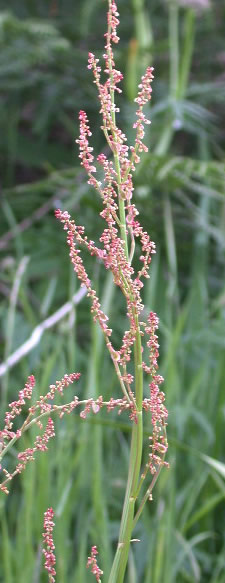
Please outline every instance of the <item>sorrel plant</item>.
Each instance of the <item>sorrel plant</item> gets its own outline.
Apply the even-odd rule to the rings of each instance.
[[[57,210],[55,214],[66,229],[71,261],[78,278],[91,300],[91,312],[95,322],[99,322],[117,377],[121,395],[106,402],[101,394],[97,399],[80,400],[75,396],[72,402],[59,406],[51,403],[58,391],[61,395],[68,385],[79,378],[79,373],[66,374],[63,379],[50,386],[49,392],[28,409],[28,415],[20,428],[14,429],[13,424],[32,395],[35,382],[34,377],[30,376],[24,388],[19,394],[19,399],[10,404],[10,411],[5,414],[5,427],[0,433],[1,452],[0,461],[22,434],[35,424],[42,430],[44,417],[48,419],[43,434],[36,437],[33,446],[18,454],[18,462],[14,471],[10,472],[3,467],[4,477],[0,489],[8,494],[8,484],[15,475],[21,472],[29,461],[33,460],[37,450],[46,451],[48,441],[54,434],[53,414],[71,413],[75,407],[82,406],[80,415],[83,419],[92,411],[95,415],[105,406],[109,412],[117,407],[119,413],[128,410],[132,428],[128,475],[121,520],[118,542],[109,578],[108,583],[123,583],[127,564],[132,533],[147,501],[152,499],[152,491],[162,467],[166,465],[165,457],[167,449],[166,427],[168,414],[164,402],[164,394],[159,388],[164,379],[158,372],[158,318],[152,311],[145,320],[142,315],[143,309],[141,294],[145,279],[149,277],[149,268],[152,256],[155,252],[155,245],[137,220],[138,212],[132,200],[134,187],[132,178],[141,153],[149,151],[144,141],[145,125],[150,123],[142,109],[151,100],[153,68],[149,66],[142,78],[135,101],[137,105],[136,120],[133,124],[135,135],[134,145],[129,146],[125,135],[118,126],[116,116],[119,111],[115,101],[115,93],[122,93],[119,86],[123,76],[115,67],[113,45],[118,43],[117,27],[119,23],[117,7],[114,0],[108,0],[108,27],[105,35],[104,72],[106,79],[102,82],[102,70],[94,54],[89,53],[88,68],[92,70],[99,97],[102,120],[101,128],[105,136],[110,156],[100,153],[96,160],[105,175],[101,183],[96,177],[96,164],[89,141],[91,133],[86,113],[80,110],[80,135],[78,140],[81,163],[88,175],[88,182],[102,198],[103,209],[100,214],[106,225],[99,239],[100,247],[86,237],[84,227],[79,225],[72,219],[67,211]],[[120,349],[114,347],[111,339],[112,331],[108,324],[108,317],[101,308],[101,304],[83,263],[80,247],[85,249],[103,263],[106,270],[111,271],[115,285],[119,287],[125,299],[128,326],[123,335]],[[54,511],[50,508],[46,511],[44,521],[45,565],[51,583],[55,581],[55,566],[54,545],[52,536]],[[149,440],[149,454],[147,462],[142,468],[143,446],[143,411],[151,417],[152,430]],[[93,546],[87,564],[99,583],[103,574],[97,563],[97,547]],[[143,395],[143,375],[149,375],[149,397]],[[145,343],[148,347],[149,363],[142,361]]]
[[[158,319],[155,313],[150,312],[146,323],[140,319],[143,308],[141,294],[144,279],[149,277],[149,267],[155,247],[149,236],[143,229],[137,219],[138,212],[132,200],[133,190],[132,176],[140,159],[140,153],[149,151],[143,142],[145,125],[150,123],[142,109],[151,100],[153,68],[149,66],[142,78],[135,102],[137,103],[136,120],[132,127],[136,130],[135,144],[128,147],[126,137],[117,124],[116,115],[119,110],[115,102],[115,93],[121,93],[119,86],[123,76],[115,67],[112,45],[118,43],[117,27],[119,23],[117,7],[114,0],[109,0],[108,17],[108,27],[105,35],[104,70],[107,79],[102,82],[102,71],[98,60],[93,53],[89,53],[88,68],[92,70],[97,88],[102,118],[102,129],[112,156],[109,160],[103,152],[97,156],[97,162],[104,170],[104,179],[102,183],[96,179],[96,168],[92,147],[88,144],[91,132],[85,111],[80,111],[80,136],[78,140],[81,163],[88,175],[88,183],[95,188],[102,200],[103,208],[100,214],[106,223],[100,239],[101,248],[88,239],[82,226],[78,226],[66,211],[56,210],[56,216],[62,223],[67,233],[67,240],[70,250],[70,257],[77,275],[81,282],[85,286],[92,303],[91,310],[95,321],[99,323],[105,338],[106,344],[113,362],[123,396],[123,407],[129,409],[132,423],[129,469],[118,543],[108,583],[122,583],[124,579],[132,532],[147,500],[151,498],[152,490],[162,466],[166,465],[165,456],[167,449],[166,429],[167,411],[164,405],[164,393],[158,388],[164,379],[158,373],[158,338],[156,332],[158,325]],[[115,350],[111,340],[112,331],[108,325],[108,316],[101,310],[101,305],[83,264],[79,247],[83,247],[102,262],[107,270],[112,270],[114,284],[119,287],[126,300],[128,328],[124,333],[120,350]],[[141,467],[143,447],[143,427],[142,414],[143,410],[151,412],[152,430],[148,462],[141,474]],[[150,375],[150,398],[143,398],[143,378],[144,372]],[[144,363],[142,358],[144,335],[148,336],[147,345],[149,349],[149,364]],[[138,241],[137,251],[140,267],[136,272],[132,264]],[[135,506],[138,497],[148,480],[148,485],[136,511]],[[132,360],[134,364],[134,374],[129,373],[129,366]],[[112,397],[110,406],[115,407],[116,402]]]

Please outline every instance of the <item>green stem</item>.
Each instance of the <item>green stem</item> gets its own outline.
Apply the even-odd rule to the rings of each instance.
[[[125,208],[124,201],[121,196],[121,174],[119,158],[118,153],[114,151],[113,153],[114,157],[115,169],[117,174],[118,194],[119,209],[120,223],[120,227],[121,237],[124,242],[125,252],[125,253],[127,260],[129,259],[128,255],[128,244],[126,230],[126,221]],[[115,127],[116,123],[115,112],[112,112],[112,119]],[[112,103],[114,106],[114,92],[115,91],[111,90],[111,97]],[[114,139],[116,138],[114,133]]]
[[[184,38],[182,54],[182,58],[180,59],[180,63],[179,82],[177,88],[177,99],[184,99],[186,92],[189,78],[194,46],[195,20],[195,14],[194,10],[190,9],[186,13],[184,27]]]
[[[136,493],[140,470],[142,453],[142,444],[143,440],[142,427],[142,411],[137,412],[137,423],[134,423],[132,430],[132,436],[131,443],[129,467],[127,485],[124,502],[118,544],[109,580],[109,583],[123,583],[128,558],[131,536],[133,527],[135,500],[136,502]]]
[[[136,331],[136,338],[134,343],[135,393],[136,404],[137,410],[135,423],[133,421],[131,444],[129,462],[128,476],[121,521],[118,544],[113,563],[109,579],[109,583],[123,583],[127,564],[130,545],[131,536],[133,528],[134,510],[141,465],[143,445],[143,424],[142,417],[143,383],[142,350],[140,329],[138,315],[134,306],[133,316],[134,316]],[[127,261],[129,263],[129,253],[127,235],[125,205],[124,201],[121,195],[121,173],[119,155],[115,149],[113,150],[115,169],[117,174],[118,194],[118,200],[121,238],[124,242],[124,248]],[[111,112],[113,128],[116,128],[116,118],[115,111]],[[114,90],[110,89],[111,101],[114,108]],[[112,68],[111,59],[109,53],[109,65],[110,73],[112,73]],[[112,130],[114,140],[116,143],[116,132]],[[107,33],[110,34],[110,26]]]
[[[155,474],[141,502],[137,512],[135,516],[134,515],[133,526],[132,524],[133,529],[134,529],[139,519],[144,508],[145,504],[150,497],[151,495],[151,493],[157,481],[161,470],[163,466],[163,463],[162,463]]]
[[[172,141],[174,133],[174,129],[172,124],[172,120],[170,119],[167,124],[168,125],[165,125],[164,129],[158,143],[155,148],[154,152],[156,156],[164,156],[168,151]]]
[[[169,33],[169,68],[170,98],[171,102],[175,101],[178,88],[179,78],[179,23],[178,19],[179,15],[179,9],[176,0],[172,0],[169,4],[168,35]],[[174,119],[174,112],[170,109],[167,122],[165,122],[163,131],[155,148],[155,152],[157,156],[162,156],[166,154],[171,144],[174,133],[173,123]]]
[[[179,44],[179,10],[177,4],[172,0],[169,7],[169,53],[170,57],[169,61],[170,65],[169,69],[170,79],[170,97],[172,104],[176,101],[184,99],[187,88],[192,60],[194,44],[195,22],[195,12],[189,8],[186,13],[184,27],[184,37],[182,54],[180,57]],[[162,156],[167,154],[172,141],[175,130],[173,126],[174,118],[174,113],[171,109],[169,113],[168,119],[158,143],[155,149],[155,155]]]
[[[121,521],[118,544],[108,583],[123,583],[127,564],[131,537],[133,526],[134,512],[137,487],[140,473],[143,445],[143,431],[142,412],[143,390],[142,350],[140,329],[139,325],[138,314],[134,313],[136,329],[136,337],[134,345],[135,383],[135,394],[137,410],[137,420],[133,423],[128,475],[127,485],[126,490]],[[121,237],[124,241],[127,260],[129,261],[129,256],[126,229],[126,221],[124,200],[120,196],[121,173],[118,155],[114,153],[115,168],[117,172],[118,182],[119,210],[121,226]]]
[[[170,64],[170,95],[175,97],[178,85],[179,77],[179,36],[178,29],[179,31],[178,14],[178,6],[176,1],[172,0],[169,5],[169,42]]]

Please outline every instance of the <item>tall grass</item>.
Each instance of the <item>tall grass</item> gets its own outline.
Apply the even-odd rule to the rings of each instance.
[[[171,91],[176,92],[166,104],[162,99],[163,125],[156,106],[152,110],[155,150],[147,159],[137,178],[137,196],[143,221],[151,224],[159,255],[153,260],[151,278],[144,299],[146,310],[153,310],[160,314],[161,369],[166,379],[165,387],[169,412],[170,471],[160,476],[153,502],[145,510],[135,533],[141,543],[133,543],[126,583],[183,583],[188,582],[223,583],[225,566],[224,553],[224,519],[225,475],[223,434],[225,402],[224,327],[224,221],[222,144],[216,150],[214,121],[197,107],[201,87],[186,82],[191,50],[198,51],[199,28],[211,29],[206,16],[196,21],[197,37],[193,36],[193,15],[187,10],[176,15],[172,7],[168,43],[170,47]],[[0,581],[8,583],[37,582],[46,580],[42,568],[41,548],[42,516],[47,506],[53,504],[56,510],[55,534],[58,581],[68,583],[92,581],[91,576],[86,570],[86,561],[93,538],[101,551],[101,565],[107,578],[119,529],[120,503],[125,486],[130,430],[128,420],[101,413],[100,417],[83,421],[76,415],[66,417],[58,423],[55,439],[48,452],[27,469],[15,483],[10,497],[0,499],[1,538],[0,551]],[[65,207],[79,213],[82,222],[88,224],[90,234],[99,228],[94,219],[98,205],[88,191],[79,170],[54,172],[36,184],[5,191],[6,204],[3,208],[2,227],[11,232],[2,262],[1,336],[5,343],[2,360],[25,341],[36,325],[70,298],[78,287],[66,258],[63,237],[56,228],[51,213],[19,231],[17,225],[27,213],[41,207],[49,196],[62,197]],[[38,380],[37,395],[44,393],[49,384],[69,370],[82,370],[82,397],[102,393],[107,379],[109,396],[116,388],[116,381],[109,361],[102,351],[102,343],[95,328],[90,326],[87,299],[83,300],[55,329],[45,331],[41,342],[3,378],[2,398],[14,398],[27,375],[33,372]],[[123,307],[113,292],[110,280],[105,280],[97,263],[94,268],[95,283],[103,290],[101,299],[112,318],[118,308],[121,315],[116,332],[119,340],[123,327]],[[174,32],[177,17],[184,20],[184,41],[178,49]],[[174,110],[183,123],[181,140],[174,132]],[[12,171],[15,167],[12,154],[5,184],[13,184]],[[24,270],[14,296],[15,284],[21,260]],[[154,15],[146,4],[145,9],[151,17],[154,40],[157,44],[157,34],[154,30]],[[218,90],[209,85],[205,101],[211,95]],[[197,101],[188,108],[188,94]],[[145,427],[146,455],[149,428]],[[24,448],[29,445],[29,438],[24,436]],[[158,46],[159,63],[163,48]],[[193,147],[189,147],[189,141],[195,139]],[[161,28],[166,29],[166,17]],[[129,116],[132,107],[127,102]],[[57,167],[55,153],[52,160]],[[126,123],[126,110],[122,114]],[[179,59],[180,67],[174,70]],[[221,85],[217,97],[222,94]]]

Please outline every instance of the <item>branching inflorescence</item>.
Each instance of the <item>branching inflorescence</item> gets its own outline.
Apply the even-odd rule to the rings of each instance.
[[[10,411],[5,414],[5,426],[0,433],[0,462],[13,444],[34,424],[43,432],[35,438],[33,446],[18,454],[18,462],[12,474],[3,468],[4,478],[0,486],[1,490],[8,494],[8,483],[14,476],[22,471],[38,450],[45,451],[49,440],[54,434],[53,414],[64,415],[81,406],[80,415],[84,420],[89,412],[97,413],[105,406],[108,412],[116,408],[119,412],[128,411],[132,424],[132,435],[130,451],[129,469],[118,543],[108,583],[123,583],[127,562],[132,532],[140,516],[146,501],[152,497],[152,490],[163,466],[168,465],[165,459],[167,448],[166,427],[168,414],[164,402],[164,394],[159,388],[164,379],[158,373],[158,317],[151,311],[146,322],[141,319],[143,308],[141,293],[145,279],[149,277],[149,268],[152,256],[155,252],[155,245],[138,221],[138,211],[132,200],[133,190],[133,174],[140,159],[140,154],[149,150],[144,143],[145,125],[150,123],[142,109],[151,100],[153,68],[148,67],[138,87],[136,119],[133,125],[136,134],[134,145],[128,146],[126,137],[116,123],[116,114],[120,111],[115,102],[115,93],[122,93],[119,84],[124,77],[115,67],[112,45],[118,43],[117,27],[119,23],[117,7],[114,0],[108,0],[109,5],[103,73],[95,54],[89,53],[88,68],[92,70],[99,97],[103,131],[112,155],[109,160],[102,152],[94,160],[93,149],[89,144],[91,133],[86,113],[80,110],[80,135],[78,141],[81,163],[88,176],[88,183],[95,188],[102,200],[103,208],[100,214],[105,223],[98,245],[86,236],[84,227],[76,224],[67,211],[55,210],[56,217],[61,221],[66,232],[71,260],[78,278],[91,300],[91,311],[95,322],[99,322],[123,394],[106,402],[101,395],[96,399],[80,400],[75,396],[71,402],[59,406],[52,403],[57,392],[62,396],[66,387],[80,377],[80,373],[71,373],[50,387],[48,392],[28,408],[27,416],[20,428],[14,429],[14,422],[24,409],[31,398],[35,382],[34,376],[30,376],[17,401],[10,404]],[[98,297],[86,270],[81,255],[81,247],[104,263],[105,269],[112,272],[114,284],[119,287],[126,301],[127,329],[124,333],[120,348],[116,349],[111,341],[112,330],[109,326],[108,316],[103,311]],[[45,565],[51,583],[55,580],[55,561],[52,535],[54,514],[51,508],[46,511],[44,521]],[[143,411],[151,414],[152,432],[150,439],[150,451],[146,465],[141,470],[143,449]],[[103,574],[97,564],[97,548],[93,546],[87,564],[99,583]],[[143,396],[143,380],[144,374],[150,377],[148,399]],[[96,179],[96,161],[105,174],[102,183]],[[144,344],[149,348],[149,363],[142,362]],[[135,269],[133,262],[134,255],[139,268]],[[43,420],[48,420],[43,431]],[[101,81],[104,72],[106,79]]]
[[[29,376],[24,388],[20,391],[18,400],[9,404],[9,410],[5,415],[5,423],[4,427],[0,432],[0,463],[12,447],[21,437],[25,432],[35,425],[44,432],[36,436],[33,446],[17,454],[18,463],[15,468],[11,473],[4,467],[0,466],[0,471],[2,471],[4,478],[0,485],[0,490],[8,494],[8,484],[15,476],[23,471],[29,461],[34,461],[36,451],[46,452],[48,448],[48,442],[50,438],[55,436],[54,425],[52,417],[56,413],[61,419],[65,413],[69,414],[77,407],[81,408],[80,416],[83,420],[91,412],[95,414],[99,412],[103,407],[109,412],[117,408],[118,414],[124,411],[128,411],[132,420],[134,413],[134,407],[133,403],[129,403],[125,397],[116,399],[111,398],[109,401],[104,401],[101,395],[95,400],[91,398],[84,400],[80,400],[76,395],[71,402],[60,405],[51,404],[58,392],[62,397],[66,388],[76,380],[80,379],[80,373],[71,373],[70,375],[65,374],[63,378],[54,385],[50,385],[49,390],[45,395],[36,400],[35,404],[29,407],[25,420],[19,428],[15,429],[13,425],[18,419],[21,414],[25,412],[26,402],[32,398],[33,390],[35,386],[35,379],[33,375]],[[42,427],[47,417],[47,422],[44,429]]]
[[[99,97],[102,120],[101,126],[112,155],[109,160],[104,153],[100,153],[95,160],[92,148],[89,143],[91,133],[87,116],[84,111],[79,111],[80,135],[78,141],[81,163],[88,176],[88,182],[98,193],[102,199],[103,209],[100,214],[106,225],[99,239],[99,245],[87,238],[84,227],[76,224],[67,211],[56,210],[56,216],[62,223],[67,233],[67,240],[74,269],[82,285],[86,286],[91,302],[91,310],[94,320],[98,322],[102,330],[120,385],[123,395],[122,401],[118,400],[120,410],[128,408],[133,425],[128,478],[120,529],[118,545],[108,583],[123,583],[132,531],[142,511],[146,500],[152,496],[152,490],[162,466],[166,465],[165,456],[167,449],[166,429],[167,419],[167,410],[164,404],[164,394],[159,388],[164,379],[158,373],[158,338],[156,333],[158,326],[158,319],[155,313],[151,312],[146,323],[140,319],[143,308],[141,293],[145,279],[149,277],[149,267],[155,247],[148,234],[144,231],[137,218],[138,212],[132,198],[134,188],[132,177],[142,152],[147,152],[148,148],[144,143],[145,125],[150,123],[143,110],[151,98],[153,74],[153,67],[148,67],[142,78],[138,89],[136,119],[133,125],[136,134],[134,145],[128,146],[126,137],[116,123],[116,114],[120,111],[115,102],[115,93],[122,93],[119,85],[124,76],[115,67],[113,45],[118,43],[117,27],[120,22],[115,0],[109,0],[108,19],[108,27],[105,35],[104,72],[93,52],[88,55],[88,68],[92,70]],[[126,301],[127,317],[129,325],[123,336],[120,349],[115,349],[111,339],[112,331],[108,323],[108,317],[103,311],[98,297],[85,268],[81,255],[82,247],[98,258],[113,275],[114,284],[119,287]],[[150,452],[147,464],[141,474],[142,451],[143,447],[142,416],[143,410],[151,413],[152,433],[150,440]],[[135,514],[135,504],[149,472],[152,478]],[[149,398],[143,398],[143,377],[144,373],[150,376],[149,388],[150,392]],[[149,365],[142,361],[144,336],[147,335],[147,346],[149,350]],[[96,177],[97,165],[104,170],[104,178],[102,184]],[[95,566],[95,556],[92,552],[88,565]],[[135,260],[141,266],[136,271],[133,264],[134,253]],[[130,373],[129,366],[132,360],[134,364],[134,373]],[[115,406],[115,400],[111,399],[108,409]],[[92,407],[88,404],[82,415]],[[101,407],[100,400],[96,407]],[[106,77],[102,81],[103,73]]]
[[[29,376],[24,388],[20,391],[18,400],[9,404],[9,410],[5,415],[5,423],[4,427],[0,432],[0,469],[4,473],[4,478],[0,485],[0,490],[8,494],[8,484],[16,475],[21,473],[25,468],[28,462],[34,460],[36,451],[47,451],[49,439],[55,435],[52,414],[57,413],[61,416],[65,413],[70,413],[80,402],[76,396],[70,403],[59,406],[51,403],[54,399],[57,392],[62,396],[65,388],[80,378],[80,373],[73,373],[69,375],[66,373],[61,381],[56,381],[56,385],[50,385],[49,390],[45,396],[41,396],[35,403],[28,408],[28,412],[24,421],[18,429],[14,428],[14,422],[19,420],[21,413],[24,412],[27,402],[31,400],[35,383],[35,379],[33,375]],[[43,429],[43,422],[47,417],[47,423],[42,434],[36,437],[33,445],[17,455],[18,462],[15,469],[10,473],[6,468],[1,466],[2,461],[5,456],[12,447],[31,426],[36,425],[39,431]]]

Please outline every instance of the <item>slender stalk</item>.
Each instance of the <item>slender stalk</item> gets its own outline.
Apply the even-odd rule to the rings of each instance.
[[[192,9],[188,9],[186,12],[184,27],[184,38],[182,51],[179,50],[179,9],[175,1],[172,0],[169,6],[169,32],[169,69],[170,97],[171,101],[177,100],[181,100],[185,98],[192,60],[194,44],[195,24],[195,13]],[[162,156],[167,153],[172,141],[175,130],[173,125],[174,119],[173,111],[170,110],[167,123],[165,124],[163,132],[155,149],[155,155]]]
[[[132,527],[135,528],[136,525],[139,519],[144,508],[145,504],[150,497],[153,489],[159,476],[162,467],[161,464],[158,470],[155,474],[150,485],[149,486],[141,502],[137,512],[134,518]]]
[[[142,412],[143,390],[142,348],[138,315],[134,314],[136,330],[136,337],[134,345],[135,383],[135,394],[137,410],[137,417],[136,422],[133,422],[131,444],[129,462],[128,477],[120,528],[118,545],[111,571],[109,579],[109,583],[123,583],[128,557],[130,545],[130,541],[133,528],[133,522],[137,487],[140,473],[143,445],[143,429]],[[129,255],[126,228],[126,223],[125,206],[124,201],[120,195],[121,175],[119,157],[114,153],[115,168],[117,173],[119,205],[119,212],[121,227],[121,237],[124,242],[126,257],[129,262]],[[111,90],[111,96],[112,102],[114,105],[114,92]],[[112,115],[114,124],[116,123],[114,111]]]
[[[171,0],[169,4],[168,32],[169,38],[169,68],[170,98],[171,102],[175,100],[178,88],[179,78],[179,19],[178,21],[179,11],[177,3],[175,0]],[[156,155],[161,156],[166,154],[170,146],[175,131],[173,125],[174,117],[173,112],[170,108],[167,122],[164,124],[164,128],[155,149]]]
[[[134,517],[133,524],[133,529],[134,529],[141,515],[145,505],[148,499],[151,499],[151,494],[154,487],[159,477],[164,462],[165,456],[163,456],[162,461],[163,462],[159,465],[158,469],[154,475],[152,480],[143,498],[142,499],[137,512],[136,513]]]
[[[170,94],[175,97],[178,84],[179,76],[179,35],[178,6],[176,1],[172,0],[169,4],[169,42],[170,64]]]
[[[133,521],[136,497],[137,487],[140,473],[143,444],[143,433],[142,410],[143,386],[142,359],[140,331],[138,326],[134,348],[135,370],[135,387],[136,401],[138,410],[137,415],[137,423],[133,422],[129,464],[128,477],[120,528],[119,539],[117,548],[110,576],[109,583],[123,583],[128,558],[131,536],[133,528]]]
[[[186,13],[185,17],[184,30],[184,37],[182,55],[180,62],[179,80],[177,88],[177,99],[181,99],[185,97],[186,92],[189,78],[194,46],[195,26],[195,14],[194,10],[190,9]]]
[[[119,210],[120,224],[120,229],[121,237],[124,242],[126,258],[129,260],[128,245],[126,230],[126,220],[124,200],[122,198],[120,194],[121,180],[121,173],[120,166],[119,157],[117,152],[113,152],[114,158],[115,168],[117,173],[118,195]],[[116,118],[114,110],[112,113],[112,117],[114,128],[116,124]],[[111,98],[112,104],[114,107],[114,91],[112,90],[110,92],[111,94]],[[115,133],[113,136],[115,141],[116,139]]]

